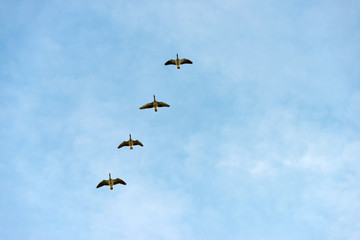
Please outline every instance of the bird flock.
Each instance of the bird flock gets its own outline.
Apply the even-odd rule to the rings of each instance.
[[[110,190],[113,190],[113,186],[117,184],[127,185],[126,184],[126,182],[119,178],[112,179],[111,177],[111,173],[109,173],[109,179],[107,180],[103,180],[98,184],[96,188],[99,188],[106,185],[110,187]],[[139,108],[140,110],[144,109],[153,108],[156,113],[158,109],[160,107],[171,107],[167,103],[156,101],[155,94],[153,102],[148,103],[144,105]],[[178,58],[178,54],[176,54],[176,59],[171,59],[167,61],[164,65],[176,65],[178,70],[179,68],[180,70],[180,65],[185,64],[193,64],[191,63],[193,62],[188,59],[184,58],[180,59]],[[130,150],[133,150],[133,147],[137,145],[143,147],[143,144],[138,140],[134,140],[131,138],[131,134],[129,134],[129,139],[128,141],[124,141],[118,146],[118,150],[119,149],[125,146],[129,146]]]

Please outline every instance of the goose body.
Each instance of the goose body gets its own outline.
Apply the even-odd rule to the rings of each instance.
[[[129,146],[130,148],[130,150],[132,150],[134,145],[138,145],[142,147],[143,147],[143,145],[140,141],[136,140],[132,140],[131,138],[131,134],[129,134],[130,138],[129,137],[129,141],[123,141],[118,147],[118,149],[124,146]]]
[[[189,60],[185,58],[181,59],[178,58],[178,54],[175,55],[177,56],[176,59],[171,59],[166,62],[165,65],[176,65],[178,70],[179,68],[180,70],[180,65],[183,64],[192,64],[192,61]]]
[[[160,102],[156,101],[155,96],[154,94],[153,98],[154,96],[154,101],[150,103],[148,103],[139,108],[140,109],[154,108],[155,112],[157,112],[158,107],[169,107],[171,106],[163,102]]]
[[[103,186],[108,185],[110,188],[110,190],[113,190],[113,186],[117,184],[121,184],[126,185],[126,184],[123,180],[119,178],[113,179],[111,179],[111,175],[109,172],[109,180],[104,180],[99,183],[96,188],[99,188]]]

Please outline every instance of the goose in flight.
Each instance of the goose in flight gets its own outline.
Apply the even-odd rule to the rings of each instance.
[[[96,188],[99,188],[105,185],[106,185],[110,186],[110,190],[113,190],[113,186],[117,184],[121,184],[126,185],[126,184],[123,180],[119,178],[113,179],[111,179],[111,175],[109,172],[109,180],[104,180],[99,183]]]
[[[124,146],[129,146],[130,148],[130,150],[132,150],[134,145],[141,145],[139,146],[143,147],[143,145],[140,141],[136,140],[132,140],[131,138],[131,134],[129,134],[130,138],[129,141],[123,141],[118,147],[118,149]]]
[[[176,54],[177,58],[175,60],[173,59],[168,60],[165,64],[166,65],[176,65],[178,70],[179,68],[180,70],[180,65],[183,64],[192,64],[192,61],[189,60],[185,58],[181,59],[178,58],[178,54]]]
[[[163,102],[160,102],[156,101],[155,96],[156,95],[153,95],[154,99],[154,101],[150,103],[148,103],[139,108],[140,109],[154,108],[155,112],[157,112],[157,108],[160,107],[169,107],[171,106]]]

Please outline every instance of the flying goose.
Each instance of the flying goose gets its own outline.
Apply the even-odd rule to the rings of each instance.
[[[129,141],[124,141],[117,147],[120,148],[124,146],[130,146],[130,150],[132,150],[134,145],[141,145],[139,146],[143,147],[143,145],[140,141],[136,140],[132,140],[131,138],[131,134],[129,134],[130,137]]]
[[[113,186],[120,183],[121,184],[126,185],[126,184],[123,180],[119,179],[121,178],[111,179],[111,175],[109,172],[109,180],[104,180],[99,183],[96,188],[99,188],[105,185],[109,185],[110,186],[110,190],[113,190]]]
[[[180,70],[180,65],[183,64],[192,64],[192,61],[189,60],[185,58],[181,59],[178,58],[178,54],[175,55],[177,56],[176,60],[172,59],[168,60],[165,64],[166,65],[176,65],[178,70],[179,68]]]
[[[163,102],[160,102],[156,101],[155,96],[156,95],[153,95],[154,99],[154,101],[150,103],[148,103],[139,108],[140,109],[154,108],[155,112],[157,112],[157,108],[160,107],[169,107],[171,106]]]

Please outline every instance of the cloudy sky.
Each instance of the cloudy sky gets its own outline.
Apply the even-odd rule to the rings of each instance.
[[[358,240],[360,236],[360,3],[356,0],[343,1],[337,0],[249,0],[167,1],[61,0],[48,2],[32,0],[4,1],[0,1],[0,181],[2,188],[0,200],[0,239],[130,239],[210,240],[214,239],[269,240],[339,239]],[[126,186],[116,185],[113,192],[105,187],[96,189],[97,184],[108,177],[108,173],[127,182]],[[152,100],[154,96],[172,106],[158,111],[137,109]],[[183,65],[179,71],[173,66],[163,66],[166,61],[177,56],[193,60],[194,65]],[[127,139],[129,134],[143,143],[143,147],[117,149],[118,144]]]

